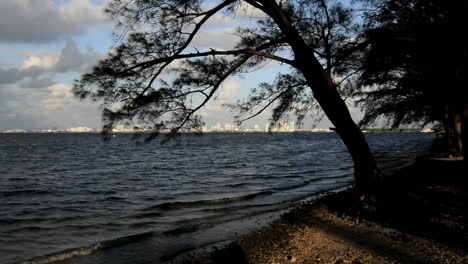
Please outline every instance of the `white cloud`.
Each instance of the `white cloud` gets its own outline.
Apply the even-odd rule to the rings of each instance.
[[[264,18],[268,17],[264,12],[243,1],[241,1],[236,7],[235,12],[235,16],[239,18],[253,18],[255,19],[260,18]]]
[[[49,111],[52,110],[58,110],[63,109],[63,107],[73,103],[73,94],[71,90],[73,86],[66,84],[58,83],[48,87],[49,94],[43,96],[42,101],[45,109]]]
[[[31,78],[27,78],[29,79],[18,84],[22,88],[35,88],[39,89],[48,87],[53,85],[56,82],[54,80],[48,77],[40,77],[38,78],[35,77]]]
[[[10,68],[12,67],[6,68],[0,67],[0,85],[3,84],[8,84],[15,83],[24,79],[25,78],[29,77],[31,78],[35,78],[39,76],[44,73],[44,70],[40,68],[36,67],[31,67],[26,69]]]
[[[0,65],[0,84],[18,84],[22,88],[46,88],[54,83],[51,77],[59,73],[73,72],[78,73],[89,72],[102,56],[102,54],[95,53],[92,48],[88,47],[86,52],[81,52],[77,47],[75,41],[69,41],[61,52],[47,51],[17,52],[25,58],[19,67],[4,66]]]
[[[102,5],[93,4],[91,0],[72,0],[58,7],[54,0],[2,0],[0,3],[0,42],[19,43],[42,43],[54,41],[59,39],[63,36],[82,33],[85,32],[88,27],[99,24],[104,24],[106,21]]]
[[[103,55],[95,52],[93,48],[88,46],[85,52],[81,52],[78,48],[75,42],[70,40],[66,44],[66,45],[60,52],[48,51],[20,52],[19,53],[26,57],[19,70],[24,71],[34,68],[40,69],[41,71],[49,73],[80,72],[87,72],[94,66]]]
[[[241,90],[245,85],[243,81],[238,80],[230,78],[224,82],[221,87],[221,90],[214,100],[210,100],[199,112],[198,114],[202,115],[210,124],[217,122],[226,122],[224,121],[233,122],[233,113],[228,110],[223,104],[232,103],[239,99],[241,95]]]
[[[91,68],[101,56],[88,46],[85,51],[80,51],[75,42],[69,41],[61,51],[30,51],[16,52],[25,59],[16,67],[12,66],[0,66],[0,113],[0,129],[23,129],[64,128],[80,125],[96,128],[100,127],[100,116],[97,105],[90,102],[82,102],[75,98],[72,93],[70,84],[58,83],[53,79],[60,73],[83,73]]]
[[[12,84],[0,86],[0,116],[0,129],[43,129],[54,128],[63,129],[79,125],[97,128],[101,127],[100,120],[100,114],[97,105],[84,101],[80,101],[73,97],[71,90],[71,85],[60,83],[49,85],[46,89],[25,89],[15,84]]]
[[[224,103],[225,102],[230,102],[232,101],[240,98],[241,90],[241,88],[245,85],[242,81],[234,79],[227,79],[222,85],[222,90],[218,96],[217,95],[217,100],[218,100]]]
[[[221,13],[217,13],[210,17],[210,19],[203,25],[208,27],[213,26],[232,25],[234,22],[233,18],[229,16],[225,15]],[[201,18],[201,17],[195,20],[197,22],[202,19]]]
[[[28,69],[26,68],[36,67],[46,69],[53,69],[57,63],[59,58],[56,54],[40,54],[36,55],[31,55],[26,58],[23,62],[21,66],[21,69]]]
[[[220,28],[218,29],[201,31],[193,40],[192,45],[199,48],[210,48],[224,50],[232,49],[237,43],[240,40],[238,36],[234,35],[235,31],[235,28]]]

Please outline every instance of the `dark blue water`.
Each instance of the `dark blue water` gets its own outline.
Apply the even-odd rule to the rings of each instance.
[[[271,215],[318,194],[352,185],[352,162],[341,141],[335,133],[285,133],[269,134],[263,133],[241,134],[206,134],[202,137],[185,135],[166,145],[155,143],[136,145],[131,135],[119,134],[109,142],[104,142],[99,134],[0,134],[0,263],[14,263],[32,259],[32,263],[46,263],[61,259],[66,263],[134,263],[157,262],[169,259],[184,251],[231,239]],[[388,172],[407,164],[428,147],[434,135],[426,133],[367,134],[368,140],[378,159],[381,167]]]

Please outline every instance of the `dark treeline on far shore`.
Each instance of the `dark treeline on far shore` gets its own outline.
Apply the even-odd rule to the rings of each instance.
[[[363,132],[370,132],[374,133],[385,132],[436,132],[432,129],[428,129],[412,128],[362,128]]]

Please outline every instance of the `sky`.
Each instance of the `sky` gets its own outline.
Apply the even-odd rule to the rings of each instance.
[[[0,0],[0,129],[6,130],[15,129],[35,130],[40,129],[62,129],[83,126],[100,129],[102,125],[99,104],[88,101],[82,101],[74,97],[71,91],[73,81],[91,69],[115,44],[113,35],[114,27],[112,21],[102,12],[108,0]],[[273,63],[241,78],[230,78],[224,82],[215,100],[202,109],[200,113],[208,126],[218,123],[233,123],[232,114],[221,105],[246,96],[249,90],[261,82],[271,80],[279,71],[286,70]],[[194,47],[203,48],[227,49],[232,46],[237,37],[232,34],[239,22],[220,14],[212,19],[209,24],[192,43]],[[246,123],[247,127],[257,123],[263,127],[271,115],[270,111]],[[250,23],[246,16],[262,15],[255,10],[243,10],[242,23]],[[362,115],[354,107],[351,114],[357,119]],[[318,127],[332,126],[326,119]],[[311,121],[306,121],[304,128],[311,128]]]

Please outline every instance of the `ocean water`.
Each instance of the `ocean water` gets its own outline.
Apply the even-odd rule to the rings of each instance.
[[[315,197],[319,194],[344,188],[353,185],[353,171],[351,159],[343,144],[335,133],[212,133],[201,136],[184,135],[163,146],[157,140],[147,144],[136,144],[131,134],[118,134],[105,143],[99,134],[0,134],[0,263],[50,263],[55,261],[61,263],[161,263],[176,260],[192,250],[226,242],[269,221],[281,212],[299,202]],[[427,150],[434,136],[429,133],[368,133],[366,136],[384,172],[390,173],[412,162],[417,155]]]

